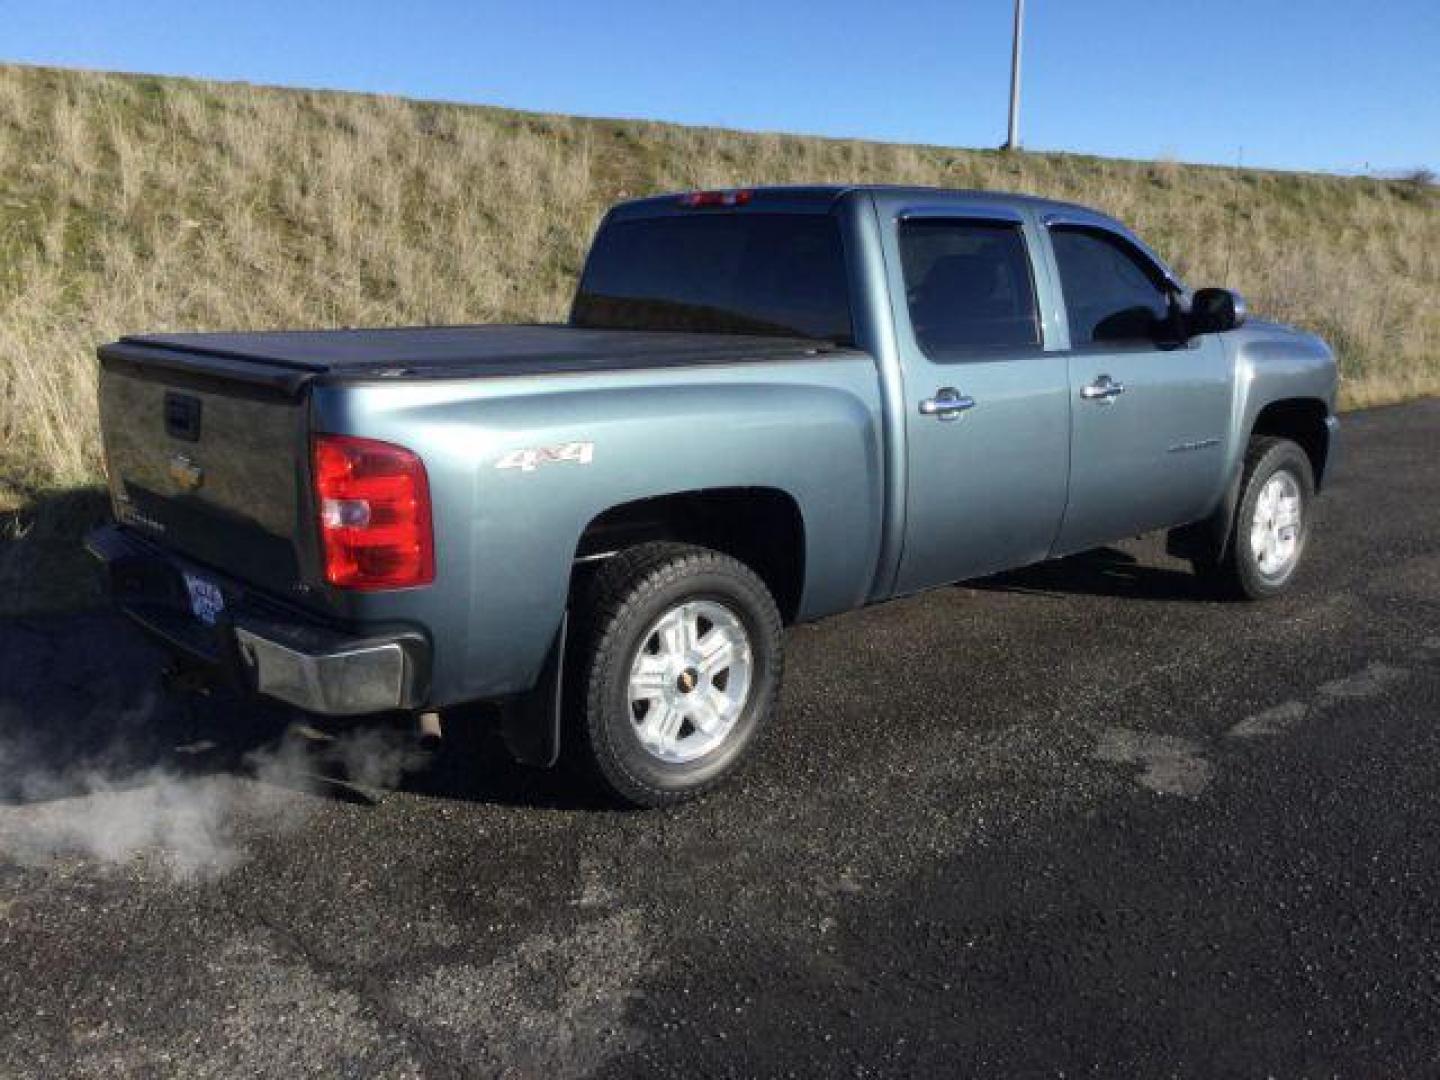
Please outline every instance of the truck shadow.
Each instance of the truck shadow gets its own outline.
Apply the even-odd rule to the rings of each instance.
[[[1022,569],[964,583],[968,587],[982,590],[1037,595],[1088,595],[1147,600],[1170,601],[1219,602],[1216,594],[1204,581],[1188,570],[1155,566],[1142,561],[1130,552],[1114,547],[1106,547],[1040,563]]]
[[[487,706],[451,709],[445,716],[443,743],[433,751],[425,752],[420,766],[406,773],[399,789],[426,797],[501,805],[580,811],[607,811],[615,809],[586,778],[561,765],[547,770],[516,764],[499,735],[499,715]]]
[[[483,710],[467,711],[448,720],[444,746],[434,753],[421,749],[408,720],[399,717],[320,723],[288,709],[220,692],[203,694],[161,689],[164,656],[117,614],[95,611],[0,619],[0,807],[56,801],[163,784],[183,784],[227,776],[357,805],[375,805],[393,790],[437,799],[580,810],[605,807],[598,797],[561,772],[526,769],[511,762]]]
[[[52,488],[24,493],[23,506],[0,511],[0,615],[24,611],[51,610],[101,602],[100,578],[95,561],[83,549],[83,536],[108,517],[108,497],[104,489],[95,485],[66,488]]]

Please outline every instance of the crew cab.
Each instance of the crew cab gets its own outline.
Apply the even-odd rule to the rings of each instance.
[[[1240,296],[1223,288],[1192,290],[1126,226],[1092,209],[1021,195],[856,185],[693,192],[628,201],[608,211],[591,248],[567,324],[139,335],[100,347],[99,399],[115,521],[89,537],[121,608],[186,662],[246,689],[321,715],[411,712],[433,727],[456,705],[495,702],[516,758],[544,766],[572,753],[620,800],[652,806],[696,795],[733,770],[777,709],[785,626],[1161,529],[1198,570],[1235,597],[1267,598],[1291,586],[1311,535],[1312,502],[1334,460],[1336,365],[1327,345],[1305,332],[1248,318]]]

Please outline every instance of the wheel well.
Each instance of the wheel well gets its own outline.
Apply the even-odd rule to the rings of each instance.
[[[1311,463],[1317,490],[1323,479],[1328,449],[1328,434],[1325,422],[1328,412],[1326,405],[1320,400],[1307,398],[1277,401],[1265,406],[1255,420],[1252,434],[1282,437],[1295,442],[1304,450]]]
[[[576,573],[610,554],[635,544],[656,540],[674,540],[700,545],[724,552],[749,566],[766,583],[786,623],[792,622],[798,612],[804,581],[804,524],[799,508],[788,494],[772,488],[722,488],[673,494],[630,502],[608,509],[591,521],[582,534],[576,552]]]

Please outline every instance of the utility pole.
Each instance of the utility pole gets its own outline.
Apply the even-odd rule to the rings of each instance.
[[[1024,0],[1015,0],[1012,49],[1011,82],[1008,129],[1008,138],[1001,150],[1016,151],[1021,149],[1019,137],[1019,110],[1024,9]]]

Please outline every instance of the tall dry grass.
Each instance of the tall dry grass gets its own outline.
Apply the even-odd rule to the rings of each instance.
[[[567,118],[377,97],[0,66],[0,505],[21,506],[48,491],[93,483],[98,474],[93,349],[100,342],[132,331],[546,319],[561,316],[595,222],[605,206],[620,197],[676,188],[758,183],[885,181],[1025,191],[1089,203],[1129,221],[1195,283],[1231,283],[1248,295],[1255,310],[1316,329],[1340,348],[1347,405],[1369,404],[1440,391],[1440,200],[1421,184],[1114,161],[1063,155],[1017,155]]]

